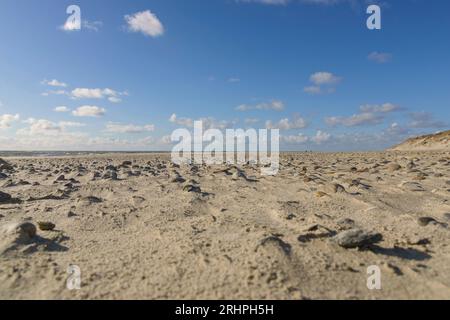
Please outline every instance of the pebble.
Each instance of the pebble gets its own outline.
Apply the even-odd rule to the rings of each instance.
[[[333,238],[333,241],[337,243],[340,246],[347,249],[352,248],[359,248],[363,247],[380,242],[383,238],[381,234],[377,233],[372,233],[361,229],[356,228],[350,230],[341,232]]]
[[[5,226],[4,225],[3,231],[8,235],[16,235],[17,237],[16,241],[21,242],[28,242],[33,238],[36,236],[37,230],[34,224],[33,224],[29,222],[23,222],[21,223],[11,223]]]
[[[336,222],[338,226],[341,230],[350,230],[355,227],[355,221],[351,219],[347,218],[342,218],[344,219],[341,219]]]
[[[397,171],[401,169],[402,168],[399,164],[395,163],[392,163],[388,165],[387,168],[388,170],[394,172],[392,171]]]
[[[201,193],[201,188],[197,186],[191,185],[186,185],[183,189],[183,191],[197,193]]]
[[[332,184],[328,186],[327,187],[327,191],[329,191],[331,193],[345,193],[346,191],[344,187],[342,185],[335,183],[336,184]]]
[[[11,195],[7,193],[5,193],[0,191],[0,203],[6,203],[11,201],[12,199]]]
[[[422,187],[422,185],[416,182],[403,182],[398,186],[408,191],[417,192],[421,192],[426,190]]]
[[[420,217],[417,221],[420,226],[427,226],[431,223],[437,223],[436,219],[435,219],[431,217]]]
[[[53,231],[55,229],[56,225],[50,222],[37,222],[39,229],[43,231]]]

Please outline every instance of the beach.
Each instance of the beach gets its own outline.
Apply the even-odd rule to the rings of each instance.
[[[174,165],[169,154],[120,153],[49,157],[5,157],[0,163],[0,299],[349,299],[450,299],[450,152],[392,152],[357,153],[281,153],[279,173],[274,176],[263,176],[258,165]],[[368,289],[368,269],[373,265],[381,270],[381,289]],[[80,288],[71,290],[68,284],[71,265],[79,270]]]

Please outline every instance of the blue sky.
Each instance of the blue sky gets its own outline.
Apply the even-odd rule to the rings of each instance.
[[[191,125],[194,120],[203,119],[207,126],[219,128],[280,128],[282,137],[281,144],[283,150],[370,150],[388,147],[412,135],[435,132],[450,128],[450,18],[450,2],[442,0],[387,0],[383,1],[349,0],[146,0],[124,1],[2,0],[0,6],[0,150],[170,150],[168,137],[174,129]],[[369,4],[379,4],[382,11],[382,30],[368,30],[366,10]],[[71,30],[66,9],[70,4],[81,7],[82,30]]]

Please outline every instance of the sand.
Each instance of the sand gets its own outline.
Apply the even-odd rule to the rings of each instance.
[[[0,298],[5,299],[450,299],[450,152],[382,152],[378,153],[283,153],[279,174],[273,177],[261,176],[259,168],[252,166],[172,166],[168,154],[114,154],[53,158],[6,158],[0,164],[0,254]],[[367,286],[367,268],[374,265],[381,269],[382,290],[369,290]],[[69,290],[66,285],[69,265],[79,266],[81,273],[81,290]],[[351,234],[366,237],[346,239]]]

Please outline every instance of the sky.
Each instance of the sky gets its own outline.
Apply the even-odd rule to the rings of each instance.
[[[446,0],[136,0],[70,0],[1,0],[0,8],[0,150],[44,150],[155,151],[171,149],[170,134],[178,128],[191,128],[194,120],[203,120],[205,128],[280,129],[282,150],[349,151],[382,150],[412,136],[450,130],[450,2]],[[368,30],[366,22],[370,15],[365,11],[371,3],[381,7],[381,30]],[[75,4],[81,9],[81,29],[77,30],[66,9]]]

